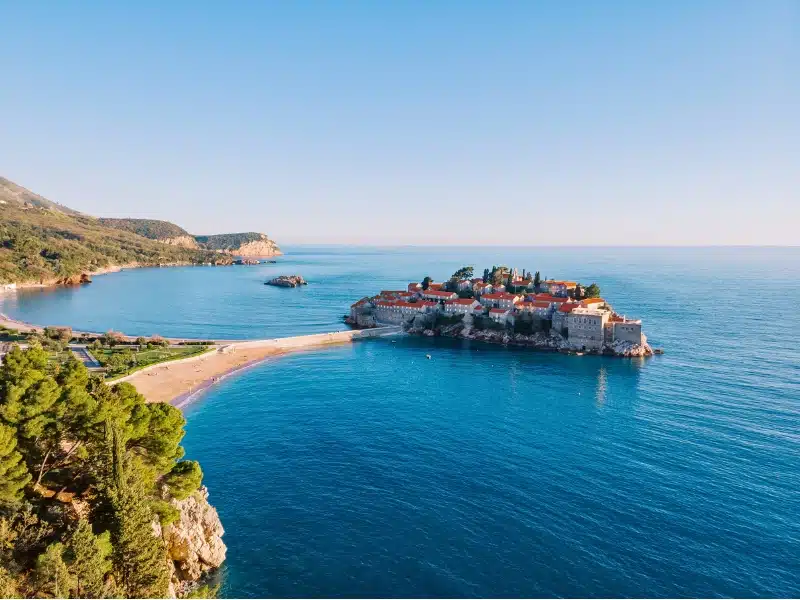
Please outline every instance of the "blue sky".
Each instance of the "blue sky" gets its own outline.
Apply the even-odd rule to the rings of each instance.
[[[196,233],[260,230],[283,242],[418,244],[800,244],[800,2],[779,0],[738,1],[368,2],[155,2],[0,2],[2,90],[0,97],[0,174],[56,201],[98,216],[130,216],[169,219]]]

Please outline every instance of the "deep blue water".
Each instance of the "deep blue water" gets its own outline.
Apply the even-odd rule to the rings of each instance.
[[[541,270],[543,275],[597,282],[618,311],[644,318],[646,334],[667,353],[644,361],[551,355],[445,340],[406,338],[374,340],[271,360],[226,380],[187,409],[187,455],[201,461],[212,499],[224,522],[229,553],[222,590],[226,596],[392,596],[396,597],[461,596],[703,596],[784,597],[800,593],[800,249],[385,249],[299,248],[273,266],[139,270],[101,277],[85,289],[20,294],[0,300],[1,311],[36,322],[55,322],[91,329],[222,338],[259,337],[342,328],[340,318],[354,298],[428,274],[441,279],[463,263],[504,264]],[[312,284],[296,291],[261,286],[269,275],[301,272]]]

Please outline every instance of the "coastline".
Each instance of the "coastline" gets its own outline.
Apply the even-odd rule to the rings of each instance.
[[[79,275],[75,275],[68,278],[56,278],[46,282],[12,282],[0,284],[0,294],[5,293],[12,293],[21,289],[32,289],[58,287],[73,285],[84,285],[92,282],[90,281],[79,281],[71,282],[70,279],[86,276],[90,278],[97,276],[116,273],[126,269],[151,268],[160,268],[186,266],[209,266],[190,262],[183,263],[151,264],[132,263],[120,265],[114,265],[90,271],[82,271]]]
[[[179,409],[182,409],[198,399],[203,394],[212,388],[213,386],[230,377],[265,362],[271,358],[281,356],[286,353],[276,353],[274,355],[252,360],[240,366],[231,369],[218,376],[207,379],[203,382],[194,390],[180,395],[172,399],[169,403]]]
[[[216,352],[209,352],[191,361],[159,363],[149,370],[135,373],[127,379],[149,402],[166,402],[180,407],[188,404],[199,394],[230,375],[255,365],[269,358],[303,350],[350,343],[356,340],[399,333],[399,326],[364,330],[349,330],[272,339],[244,341],[216,345]]]
[[[4,293],[11,293],[21,289],[30,289],[56,287],[71,285],[81,285],[91,282],[92,277],[118,272],[127,269],[150,268],[163,268],[187,266],[235,266],[233,262],[219,264],[215,263],[200,263],[186,262],[150,264],[136,263],[130,263],[119,265],[112,265],[93,270],[83,270],[78,274],[63,278],[54,278],[46,282],[14,282],[0,283],[0,296]],[[236,254],[231,251],[219,251],[220,255],[227,257],[240,257],[264,260],[285,255],[280,251],[266,255],[242,255]],[[80,281],[84,277],[89,278],[89,281]]]

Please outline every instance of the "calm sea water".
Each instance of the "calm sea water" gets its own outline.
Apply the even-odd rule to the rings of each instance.
[[[444,340],[409,338],[375,340],[272,360],[228,379],[188,408],[187,455],[202,462],[207,486],[224,522],[229,552],[222,591],[226,596],[352,597],[507,596],[799,596],[800,587],[800,249],[356,249],[304,247],[268,266],[137,270],[101,277],[86,288],[20,294],[0,299],[0,311],[35,322],[61,323],[87,329],[224,338],[266,337],[341,328],[341,316],[355,298],[430,274],[439,280],[463,264],[504,264],[541,270],[543,275],[597,282],[618,311],[644,318],[646,334],[667,353],[644,361],[552,355]],[[306,289],[283,290],[261,285],[271,275],[297,272],[312,282]]]

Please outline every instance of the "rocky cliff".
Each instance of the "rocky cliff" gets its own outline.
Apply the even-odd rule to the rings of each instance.
[[[282,253],[275,242],[264,236],[264,240],[249,242],[245,243],[236,250],[227,251],[228,254],[245,257],[267,257],[281,255]]]
[[[265,234],[256,232],[194,236],[202,248],[235,256],[264,258],[283,254],[277,244]]]
[[[196,240],[193,236],[187,234],[180,236],[158,240],[164,243],[171,245],[192,249],[199,249],[200,247]]]
[[[565,337],[554,331],[527,334],[517,333],[508,330],[480,329],[471,326],[471,319],[466,319],[462,322],[443,326],[434,326],[429,315],[417,315],[406,324],[406,332],[417,335],[449,337],[486,342],[553,352],[597,354],[622,357],[637,357],[650,356],[656,353],[647,342],[641,345],[623,341],[605,344],[599,349],[584,350],[569,342]]]
[[[179,516],[177,521],[163,528],[155,524],[155,533],[164,539],[172,573],[170,589],[173,597],[184,595],[207,574],[221,566],[225,559],[227,549],[222,539],[224,530],[216,509],[208,503],[208,489],[204,486],[183,501],[171,500],[170,504],[178,510]]]

